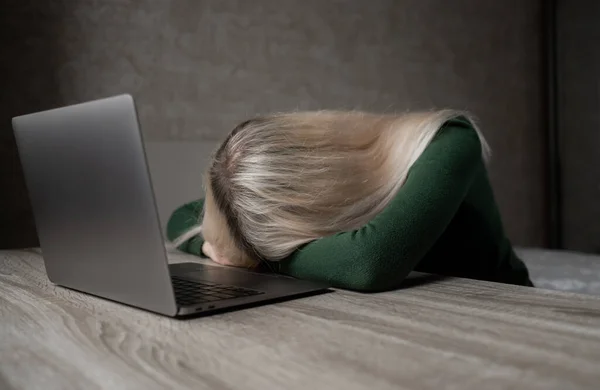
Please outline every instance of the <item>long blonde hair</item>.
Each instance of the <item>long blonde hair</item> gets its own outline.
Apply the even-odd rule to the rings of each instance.
[[[300,246],[308,242],[340,232],[355,229],[365,224],[385,208],[404,182],[410,168],[446,121],[463,116],[468,119],[479,135],[483,149],[483,159],[488,161],[489,147],[469,114],[452,109],[399,115],[377,114],[355,111],[348,112],[332,111],[299,112],[276,114],[251,119],[236,127],[217,150],[205,176],[205,205],[202,223],[191,229],[176,240],[177,246],[196,234],[202,234],[215,251],[235,265],[252,266],[262,259],[273,261],[284,259]]]

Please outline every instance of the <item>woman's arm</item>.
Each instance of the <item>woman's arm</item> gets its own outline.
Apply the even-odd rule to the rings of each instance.
[[[371,221],[358,230],[341,233],[311,242],[295,252],[288,258],[279,263],[280,272],[304,279],[323,281],[337,287],[362,291],[386,290],[398,286],[433,246],[442,234],[456,213],[467,193],[478,170],[483,169],[482,150],[480,140],[474,129],[464,122],[452,121],[441,130],[412,167],[405,183],[387,207]]]
[[[271,264],[282,273],[298,278],[326,282],[336,287],[361,291],[372,291],[385,290],[398,286],[432,247],[447,227],[465,197],[478,170],[482,168],[482,150],[478,135],[467,122],[451,121],[441,130],[412,167],[405,183],[387,207],[371,221],[359,229],[330,236],[309,243],[294,252],[289,258]],[[189,228],[197,224],[202,210],[202,200],[186,204],[175,211],[168,223],[168,238],[172,240]],[[181,251],[203,256],[201,249],[203,241],[199,236],[180,246]]]
[[[167,224],[167,238],[169,241],[173,241],[192,227],[197,226],[200,222],[199,220],[202,213],[204,200],[199,200],[185,204],[174,211]],[[204,240],[199,236],[195,236],[182,244],[177,248],[181,251],[199,256],[205,257],[202,251],[202,247]]]

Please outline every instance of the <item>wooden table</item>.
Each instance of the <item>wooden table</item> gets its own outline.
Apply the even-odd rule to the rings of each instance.
[[[175,320],[88,296],[48,284],[39,251],[0,251],[0,389],[312,389],[600,389],[600,298],[595,297],[452,278],[433,280],[394,292],[369,295],[338,291],[328,294],[209,317],[186,320]],[[173,261],[194,259],[185,255],[173,255]]]

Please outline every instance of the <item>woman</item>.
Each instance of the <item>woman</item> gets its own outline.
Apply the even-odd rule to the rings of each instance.
[[[219,264],[243,267],[256,267],[263,263],[279,272],[300,278],[326,282],[336,287],[364,291],[378,291],[395,288],[412,270],[514,284],[532,286],[526,267],[516,255],[505,234],[486,171],[489,149],[480,132],[467,114],[451,110],[400,115],[381,115],[362,112],[321,111],[277,114],[248,120],[235,128],[218,149],[205,176],[205,199],[184,205],[174,212],[168,223],[168,236],[183,251],[210,258]]]

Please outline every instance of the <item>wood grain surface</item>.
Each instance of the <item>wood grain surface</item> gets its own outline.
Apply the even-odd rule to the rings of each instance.
[[[54,286],[47,281],[41,256],[38,250],[0,251],[0,389],[329,389],[598,389],[600,381],[600,298],[596,297],[453,278],[433,278],[394,292],[368,295],[339,291],[328,294],[191,320],[175,320]],[[172,254],[172,261],[195,259],[187,255]]]

